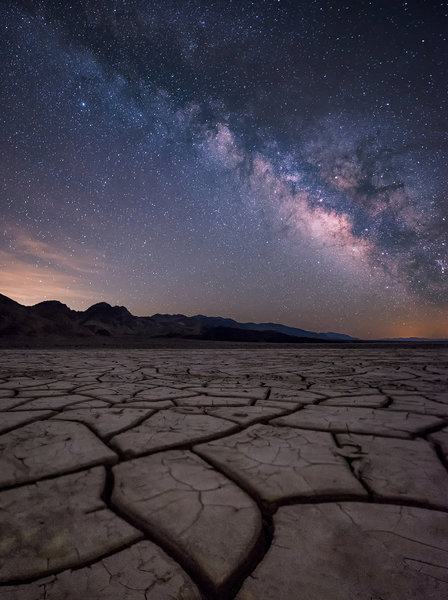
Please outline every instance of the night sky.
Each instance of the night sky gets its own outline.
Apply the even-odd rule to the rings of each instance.
[[[78,310],[100,301],[123,305],[139,316],[158,312],[228,316],[241,321],[274,321],[316,331],[339,331],[362,337],[448,336],[447,57],[448,3],[431,1],[365,1],[207,0],[1,1],[1,200],[0,291],[25,305],[56,298]]]

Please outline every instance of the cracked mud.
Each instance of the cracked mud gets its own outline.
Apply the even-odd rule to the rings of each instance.
[[[114,350],[4,351],[0,353],[0,594],[1,600],[167,600],[289,600],[305,589],[307,600],[340,599],[439,600],[448,596],[448,356],[445,349],[356,349],[310,347],[278,350]]]

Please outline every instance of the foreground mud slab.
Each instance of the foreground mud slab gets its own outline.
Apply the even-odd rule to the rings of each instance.
[[[31,485],[5,491],[0,494],[0,509],[2,516],[2,540],[0,548],[0,582],[32,578],[87,562],[142,538],[140,532],[118,517],[104,505],[100,498],[105,482],[105,474],[103,466],[70,475],[44,481]]]
[[[274,600],[300,597],[297,590],[306,589],[306,600],[346,600],[350,598],[386,598],[390,600],[439,600],[448,596],[448,521],[446,513],[407,507],[351,503],[311,505],[281,508],[275,518],[276,533],[271,547],[264,561],[246,581],[237,597],[238,600]]]
[[[87,567],[66,571],[24,586],[6,586],[1,591],[1,600],[69,600],[84,600],[88,599],[103,600],[164,600],[172,598],[184,600],[200,600],[200,592],[180,567],[155,545],[147,541],[142,541],[125,550],[97,562]]]
[[[170,548],[174,555],[179,555],[181,562],[186,564],[199,575],[205,577],[210,588],[215,590],[220,589],[248,558],[259,538],[262,526],[261,517],[254,502],[234,484],[193,454],[185,451],[171,451],[130,461],[119,465],[114,471],[116,484],[112,498],[112,504],[138,522],[141,527]]]
[[[309,346],[275,350],[16,350],[0,352],[0,600],[235,600],[288,600],[302,597],[311,600],[338,599],[439,600],[448,596],[448,355],[445,349],[371,349]]]

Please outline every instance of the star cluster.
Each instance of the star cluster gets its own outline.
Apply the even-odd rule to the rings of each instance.
[[[447,97],[446,74],[448,6],[446,2],[274,0],[83,0],[63,3],[57,0],[7,0],[1,4],[1,158],[3,235],[0,247],[0,291],[26,304],[56,297],[78,310],[100,300],[126,305],[133,313],[175,312],[229,316],[242,321],[275,321],[312,330],[337,330],[363,337],[448,336],[448,222],[446,132]]]

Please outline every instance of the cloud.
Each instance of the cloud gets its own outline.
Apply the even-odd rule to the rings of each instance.
[[[1,293],[25,305],[35,304],[41,301],[51,299],[57,299],[67,303],[70,307],[75,308],[79,305],[84,307],[87,300],[97,301],[99,292],[91,289],[87,281],[82,281],[69,275],[66,275],[55,269],[38,267],[13,258],[8,252],[0,251],[1,279]]]
[[[1,271],[0,284],[2,293],[24,304],[34,304],[45,299],[59,299],[74,308],[85,307],[86,302],[98,299],[105,272],[105,264],[94,250],[85,248],[80,249],[78,245],[70,241],[71,251],[57,244],[46,242],[30,235],[18,227],[11,226],[7,229],[9,240],[9,249],[0,250],[0,267]]]
[[[30,262],[45,267],[50,267],[56,271],[62,271],[74,274],[80,274],[95,275],[104,267],[98,253],[80,246],[72,241],[64,243],[71,248],[67,249],[55,243],[52,244],[38,239],[15,227],[14,234],[13,244],[16,256],[20,256],[26,262]]]

